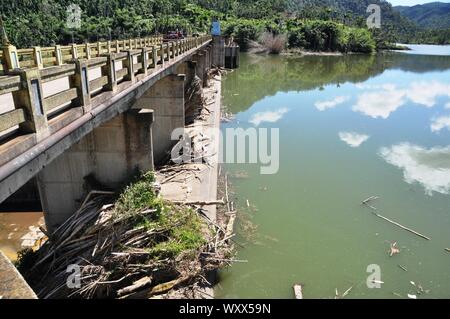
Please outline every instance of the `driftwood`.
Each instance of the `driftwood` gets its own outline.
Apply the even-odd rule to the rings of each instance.
[[[399,264],[398,267],[405,271],[406,273],[408,271],[407,268],[406,268],[403,266]]]
[[[143,288],[151,284],[152,280],[151,277],[146,276],[134,282],[133,285],[123,288],[117,291],[117,295],[120,297],[134,292]]]
[[[411,229],[400,224],[392,220],[377,213],[373,212],[372,212],[374,215],[398,227],[414,234],[418,236],[427,240],[431,240],[432,239],[428,237]]]
[[[450,253],[450,248],[445,248],[445,252],[446,251]]]
[[[222,200],[218,200],[216,201],[173,201],[174,204],[193,205],[207,206],[214,205],[225,205],[225,202]]]
[[[294,294],[296,299],[303,299],[303,291],[302,293],[303,286],[301,284],[297,284],[293,286]]]
[[[376,200],[380,198],[379,196],[372,196],[362,201],[361,203],[365,205],[374,200]]]
[[[167,225],[155,226],[162,229],[152,229],[142,226],[137,227],[136,220],[144,220],[157,211],[151,207],[139,211],[122,214],[115,214],[115,204],[104,205],[113,201],[110,193],[92,192],[81,208],[53,233],[51,238],[35,253],[33,264],[22,273],[40,298],[115,298],[146,298],[159,293],[163,293],[186,282],[195,283],[207,272],[228,263],[231,251],[227,241],[233,235],[227,236],[223,227],[210,225],[207,219],[204,226],[211,230],[210,235],[205,236],[206,243],[187,257],[180,256],[175,263],[172,258],[158,259],[151,258],[151,248],[159,242],[165,240],[170,229],[181,226],[184,215],[180,215],[181,219],[174,218]],[[67,279],[70,274],[67,270],[69,265],[79,265],[81,286],[71,290],[67,285]],[[177,205],[168,204],[169,214],[180,214],[185,210],[178,210]],[[203,257],[203,252],[211,252],[210,258]]]

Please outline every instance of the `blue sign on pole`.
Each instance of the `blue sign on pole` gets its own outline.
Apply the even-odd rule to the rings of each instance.
[[[212,24],[211,34],[214,36],[220,36],[221,34],[220,22],[218,21],[213,21]]]

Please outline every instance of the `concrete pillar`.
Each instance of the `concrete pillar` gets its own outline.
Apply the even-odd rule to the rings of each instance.
[[[153,142],[154,160],[156,164],[160,164],[163,160],[167,158],[167,155],[176,142],[171,140],[172,131],[178,128],[183,128],[185,123],[184,96],[184,90],[185,74],[180,75],[170,75],[164,78],[148,89],[140,99],[138,99],[133,108],[140,109],[152,109],[154,114],[153,135]]]
[[[52,231],[69,217],[78,209],[88,192],[93,188],[97,190],[106,188],[115,190],[127,183],[131,177],[140,172],[145,172],[153,169],[152,142],[151,129],[153,114],[148,110],[131,110],[96,128],[79,142],[75,144],[42,170],[37,177],[40,196],[47,228]],[[88,184],[88,180],[95,180],[99,185]]]
[[[195,55],[193,60],[196,62],[196,74],[201,80],[204,86],[206,83],[206,66],[205,61],[206,63],[206,58],[204,54],[199,52]]]
[[[212,64],[216,66],[217,67],[225,67],[225,39],[221,36],[213,36],[212,55]]]

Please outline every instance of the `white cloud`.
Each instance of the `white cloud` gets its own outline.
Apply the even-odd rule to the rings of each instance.
[[[251,118],[249,122],[257,126],[264,122],[274,123],[280,120],[288,110],[287,108],[281,108],[281,109],[274,111],[261,112],[254,114]]]
[[[324,101],[319,101],[315,103],[315,107],[320,111],[324,111],[328,109],[334,108],[338,105],[342,104],[350,99],[350,97],[348,96],[338,96],[332,100]]]
[[[360,146],[361,145],[369,139],[368,135],[361,134],[353,132],[340,132],[339,134],[339,138],[350,146],[355,148]]]
[[[445,106],[446,109],[450,109],[450,102],[448,102]]]
[[[415,103],[423,105],[427,107],[433,107],[436,103],[436,98],[439,96],[446,96],[450,97],[450,85],[449,85],[435,81],[431,82],[418,82],[412,83],[410,87],[407,92],[408,98]]]
[[[427,194],[430,195],[434,192],[445,194],[450,194],[450,146],[444,147],[437,147],[428,149],[407,143],[403,143],[389,147],[385,147],[380,150],[380,154],[383,159],[390,164],[402,169],[405,181],[410,184],[419,183],[424,187]]]
[[[361,112],[362,113],[373,118],[380,118],[387,119],[391,113],[395,111],[405,103],[405,91],[401,90],[396,90],[391,88],[391,89],[381,91],[377,92],[367,92],[359,95],[356,105],[353,106],[353,111]]]
[[[438,132],[443,129],[446,128],[449,130],[450,130],[450,116],[442,116],[432,120],[431,127],[431,131],[434,132]]]

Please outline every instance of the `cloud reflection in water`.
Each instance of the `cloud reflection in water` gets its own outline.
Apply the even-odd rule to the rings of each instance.
[[[428,149],[415,145],[407,143],[402,143],[388,147],[381,148],[379,153],[382,158],[388,163],[402,169],[405,181],[410,184],[419,183],[425,188],[425,192],[430,196],[434,192],[445,194],[450,194],[450,145],[445,147],[436,147]]]

